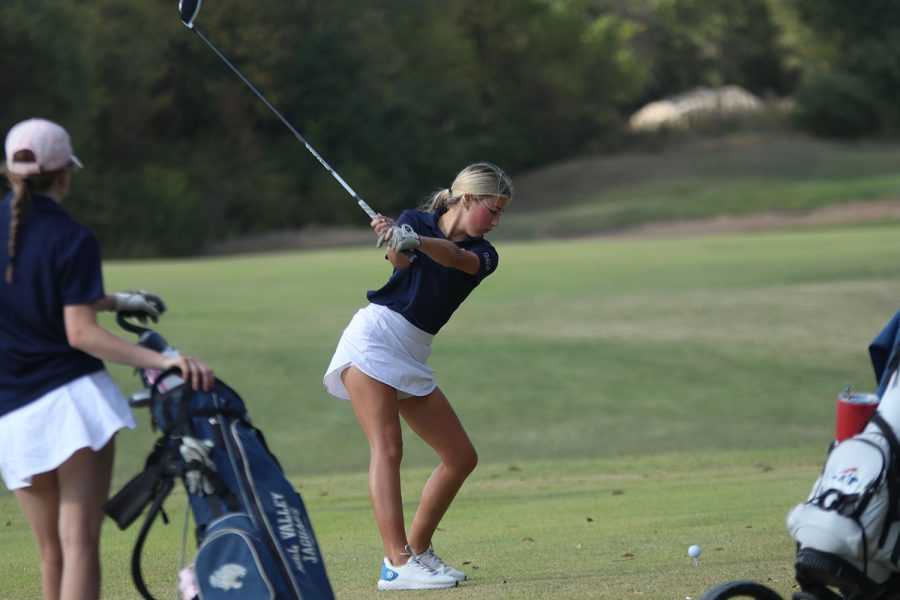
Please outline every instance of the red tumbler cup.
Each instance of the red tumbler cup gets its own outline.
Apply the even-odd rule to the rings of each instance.
[[[850,393],[846,392],[840,394],[837,399],[837,410],[835,440],[839,442],[852,437],[863,431],[871,415],[878,406],[879,399],[875,394],[865,393]]]

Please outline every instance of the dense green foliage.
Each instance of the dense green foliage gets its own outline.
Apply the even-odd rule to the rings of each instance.
[[[760,95],[788,95],[803,77],[802,122],[815,131],[851,135],[895,127],[897,68],[892,25],[890,1],[860,11],[835,1],[775,0],[446,0],[288,0],[218,0],[204,5],[196,24],[366,200],[391,215],[448,183],[459,167],[474,160],[494,160],[513,174],[587,152],[620,148],[626,117],[641,104],[700,85],[739,84]],[[72,210],[100,235],[108,256],[189,255],[215,240],[323,224],[363,224],[365,217],[331,176],[178,17],[175,0],[6,0],[0,25],[0,122],[4,129],[19,119],[40,115],[60,121],[72,131],[77,151],[89,168],[77,179]]]
[[[767,0],[654,0],[652,17],[647,18],[645,31],[647,52],[645,58],[652,74],[646,88],[647,95],[653,99],[697,86],[739,85],[759,95],[782,94],[790,91],[793,74],[784,57],[786,50],[781,45],[778,25]]]
[[[811,0],[790,0],[803,20],[814,33],[821,46],[815,63],[810,64],[801,87],[802,96],[801,115],[808,128],[827,135],[851,137],[882,131],[897,134],[900,130],[900,16],[900,0],[882,0],[861,3]]]

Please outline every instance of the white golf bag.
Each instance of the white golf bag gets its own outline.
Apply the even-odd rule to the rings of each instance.
[[[862,432],[833,446],[806,502],[798,505],[787,515],[787,528],[798,546],[797,579],[804,586],[804,578],[819,581],[806,581],[810,586],[827,585],[857,590],[844,597],[876,598],[893,574],[900,572],[900,444],[897,437],[900,432],[900,381],[896,369],[886,387],[876,410]]]

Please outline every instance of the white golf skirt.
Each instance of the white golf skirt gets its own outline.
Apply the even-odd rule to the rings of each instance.
[[[326,391],[331,395],[342,400],[350,400],[340,376],[345,369],[352,365],[371,377],[396,389],[399,397],[424,396],[432,392],[436,386],[433,371],[427,364],[432,348],[433,335],[421,330],[410,323],[401,315],[381,305],[370,304],[356,313],[342,335],[323,380]]]
[[[55,389],[28,404],[0,417],[0,473],[7,488],[13,490],[29,486],[33,476],[56,469],[78,450],[88,447],[96,451],[104,447],[117,431],[123,428],[136,428],[131,408],[105,369],[82,377]]]

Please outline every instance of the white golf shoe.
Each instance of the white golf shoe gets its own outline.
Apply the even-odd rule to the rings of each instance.
[[[418,556],[412,555],[403,566],[393,566],[388,559],[384,557],[380,578],[377,583],[377,591],[386,591],[424,589],[440,589],[458,586],[458,580],[450,576],[438,573],[420,561]]]
[[[465,573],[446,564],[439,556],[435,554],[432,546],[430,546],[424,553],[417,555],[418,560],[438,573],[449,576],[459,582],[465,581],[467,577]]]

